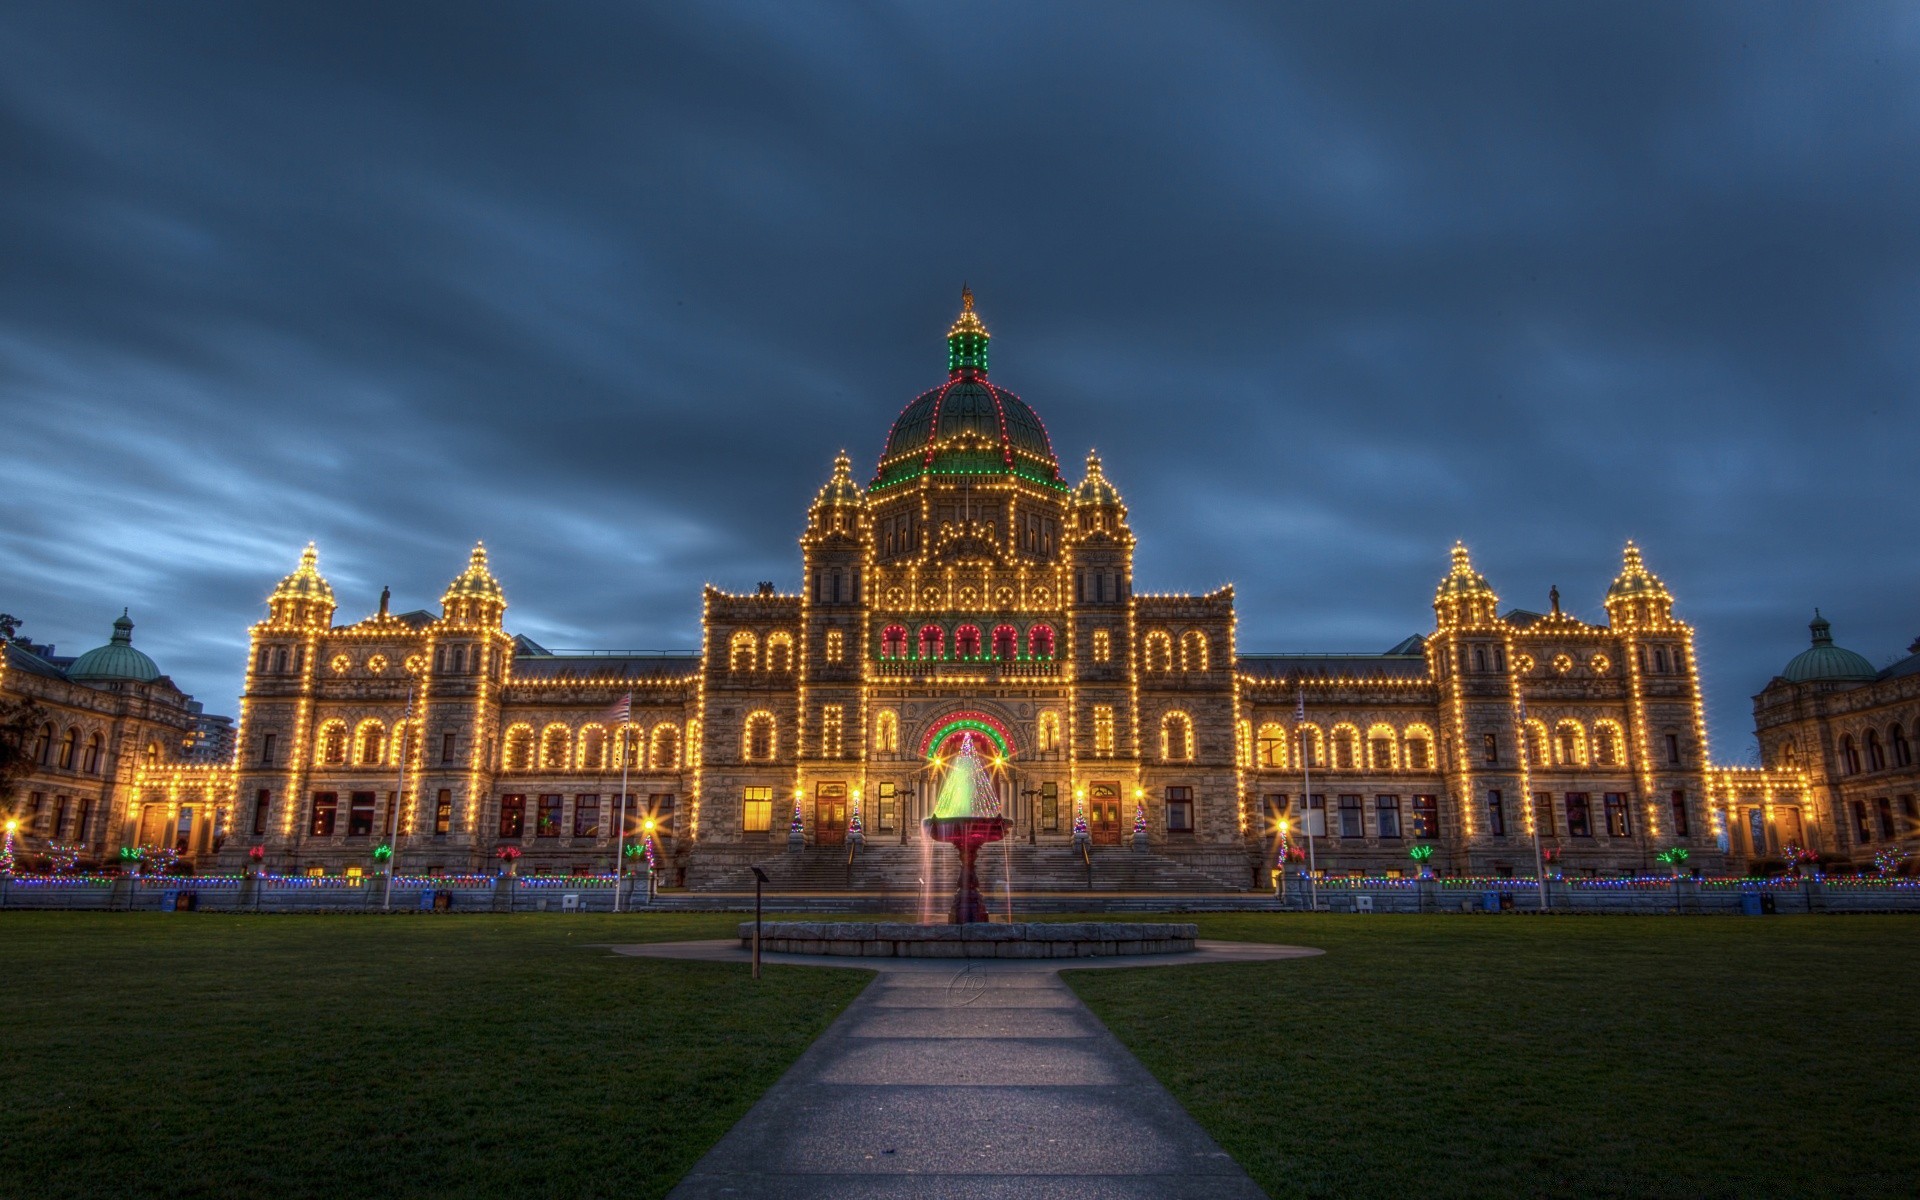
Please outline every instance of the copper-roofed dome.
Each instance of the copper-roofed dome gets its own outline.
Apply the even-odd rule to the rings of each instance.
[[[88,651],[73,662],[66,670],[67,678],[77,681],[117,681],[152,682],[162,674],[152,658],[131,645],[133,624],[124,608],[122,616],[113,622],[113,633],[108,644]]]
[[[1878,672],[1864,656],[1834,644],[1830,624],[1816,609],[1814,619],[1809,625],[1812,645],[1790,661],[1782,671],[1782,677],[1792,683],[1813,682],[1867,681],[1876,678]]]
[[[906,406],[894,423],[871,487],[878,490],[923,475],[1012,474],[1065,491],[1045,427],[1031,408],[1016,395],[987,381],[989,333],[974,311],[971,291],[963,288],[961,313],[948,332],[949,380],[940,387],[922,393]]]

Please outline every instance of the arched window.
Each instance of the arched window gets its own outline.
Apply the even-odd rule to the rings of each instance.
[[[1145,670],[1151,673],[1165,673],[1172,669],[1173,653],[1171,636],[1166,632],[1161,630],[1149,631],[1145,638],[1143,652]]]
[[[531,726],[519,723],[508,730],[505,741],[506,769],[513,771],[527,771],[533,767],[533,745],[534,735]]]
[[[1058,713],[1050,711],[1040,713],[1038,727],[1038,743],[1040,751],[1056,751],[1060,748],[1061,736],[1060,719]]]
[[[744,726],[743,747],[744,757],[750,761],[771,761],[778,752],[774,719],[770,713],[759,711],[748,715]]]
[[[934,660],[942,658],[944,650],[944,630],[938,625],[926,625],[919,631],[919,655],[921,659]]]
[[[1326,765],[1326,748],[1322,731],[1313,723],[1306,723],[1299,728],[1299,737],[1304,746],[1307,764],[1311,769],[1323,769]]]
[[[649,759],[653,770],[677,770],[679,766],[680,750],[680,732],[677,726],[669,723],[663,723],[652,729]]]
[[[874,751],[878,754],[886,754],[897,753],[899,746],[899,730],[898,717],[893,710],[881,710],[876,715],[874,730]]]
[[[1404,736],[1404,764],[1407,769],[1421,771],[1432,769],[1434,765],[1432,748],[1433,734],[1430,728],[1423,724],[1415,724],[1408,727]]]
[[[319,757],[322,765],[337,766],[345,764],[347,751],[347,731],[344,721],[330,721],[322,726],[319,737]]]
[[[1335,727],[1331,736],[1333,762],[1333,769],[1350,770],[1357,766],[1357,754],[1358,732],[1354,725],[1342,724]]]
[[[56,733],[55,728],[50,724],[46,724],[37,732],[33,752],[33,760],[45,765],[50,764]]]
[[[992,641],[994,657],[1005,662],[1017,657],[1019,649],[1019,634],[1011,625],[999,625],[993,630]]]
[[[1903,728],[1900,724],[1894,724],[1889,731],[1889,741],[1893,763],[1897,767],[1906,767],[1912,765],[1911,749]]]
[[[1528,720],[1524,727],[1525,744],[1530,766],[1538,769],[1550,765],[1548,732],[1544,723],[1538,720]]]
[[[793,641],[791,635],[782,630],[768,635],[766,641],[767,669],[772,672],[786,672],[792,670],[793,660]]]
[[[1161,758],[1167,761],[1188,761],[1192,759],[1194,751],[1192,720],[1183,712],[1170,712],[1163,716],[1161,724]]]
[[[1877,730],[1869,729],[1865,736],[1867,766],[1869,770],[1876,771],[1884,769],[1886,765],[1884,750]]]
[[[1240,720],[1235,723],[1235,767],[1246,768],[1253,766],[1253,729],[1250,721]]]
[[[619,728],[613,742],[612,767],[635,770],[644,769],[646,757],[646,730],[627,723]]]
[[[1280,723],[1266,722],[1260,726],[1255,748],[1256,762],[1261,769],[1284,769],[1289,762],[1288,737]]]
[[[96,732],[89,737],[86,748],[82,767],[87,774],[101,774],[103,742],[100,734]]]
[[[605,728],[597,723],[585,726],[580,733],[579,744],[576,754],[576,762],[585,770],[601,770],[605,768],[607,756],[607,741]]]
[[[457,674],[464,674],[466,670],[466,647],[457,645],[453,650],[452,659],[452,673]]]
[[[70,770],[74,768],[79,736],[79,730],[75,727],[70,727],[66,732],[61,742],[58,761],[59,769]]]
[[[1029,657],[1035,659],[1051,659],[1054,655],[1054,630],[1050,625],[1036,624],[1028,629],[1027,641]]]
[[[1208,641],[1205,633],[1199,630],[1191,630],[1182,635],[1180,646],[1182,671],[1203,672],[1209,670],[1209,656]]]
[[[275,670],[279,673],[285,673],[288,666],[288,651],[284,648],[279,648],[276,653],[275,660]]]
[[[568,764],[571,739],[570,732],[566,726],[555,723],[546,727],[542,734],[540,762],[542,769],[549,770],[565,769]]]
[[[1619,764],[1622,734],[1618,725],[1609,719],[1596,722],[1593,737],[1593,761],[1599,766],[1614,766]]]
[[[361,722],[356,728],[354,762],[363,766],[376,766],[381,764],[384,758],[386,734],[384,725],[378,720],[368,719]]]
[[[698,719],[691,719],[687,721],[686,734],[686,758],[688,767],[697,768],[701,765],[702,755],[702,725]]]
[[[1555,761],[1558,765],[1583,766],[1587,760],[1587,751],[1585,731],[1578,721],[1571,719],[1562,719],[1556,723],[1554,734]]]
[[[1367,759],[1369,770],[1398,770],[1398,740],[1395,731],[1388,725],[1377,723],[1370,726],[1367,732]]]
[[[967,624],[956,629],[954,636],[954,649],[955,657],[965,659],[976,658],[980,655],[982,642],[981,631],[975,625]]]
[[[904,627],[897,625],[889,625],[882,633],[882,653],[884,658],[902,658],[906,655],[907,633]]]
[[[742,630],[732,633],[729,642],[729,671],[734,672],[742,672],[753,671],[757,666],[758,644],[755,635],[749,631]]]
[[[1842,761],[1843,773],[1850,775],[1860,773],[1860,757],[1852,735],[1843,735],[1840,740],[1839,747]]]
[[[148,741],[144,748],[144,757],[146,765],[150,768],[158,766],[160,761],[160,748],[157,742]]]

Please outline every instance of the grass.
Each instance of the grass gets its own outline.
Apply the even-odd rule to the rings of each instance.
[[[1324,957],[1267,964],[1066,973],[1071,986],[1273,1198],[1376,1196],[1902,1196],[1920,1187],[1920,1003],[1920,925],[1903,918],[1658,919],[1486,919],[1245,914],[1196,917],[1203,936],[1323,947]]]
[[[870,980],[870,973],[770,965],[757,986],[742,966],[614,957],[590,944],[730,936],[738,917],[716,915],[410,918],[11,914],[0,917],[0,1195],[52,1198],[127,1194],[154,1197],[662,1196]]]

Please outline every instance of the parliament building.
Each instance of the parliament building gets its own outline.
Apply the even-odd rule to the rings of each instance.
[[[1630,542],[1605,593],[1606,622],[1507,608],[1460,544],[1441,563],[1432,628],[1377,654],[1269,655],[1240,648],[1232,587],[1196,594],[1136,593],[1128,507],[1095,453],[1069,478],[1035,409],[988,377],[990,336],[968,296],[947,337],[947,376],[902,408],[864,485],[843,452],[805,513],[799,589],[705,590],[700,651],[682,655],[551,652],[506,627],[507,593],[480,545],[431,610],[377,611],[344,622],[313,546],[272,592],[251,643],[230,761],[196,762],[181,737],[135,736],[99,781],[66,767],[100,732],[61,667],[11,645],[0,688],[54,705],[42,769],[17,787],[33,798],[21,852],[64,838],[102,861],[122,847],[173,842],[200,870],[373,871],[375,848],[396,844],[404,873],[477,873],[512,859],[520,874],[602,874],[651,828],[663,885],[726,889],[746,883],[751,864],[780,869],[792,885],[911,886],[941,765],[966,735],[991,753],[1013,844],[1038,885],[1076,863],[1108,863],[1130,887],[1227,891],[1270,886],[1276,863],[1311,851],[1316,869],[1338,874],[1532,875],[1538,859],[1567,875],[1648,873],[1676,846],[1705,874],[1758,866],[1797,846],[1861,868],[1877,847],[1916,844],[1915,779],[1906,733],[1920,718],[1920,663],[1884,680],[1861,660],[1797,663],[1759,699],[1765,769],[1716,769],[1709,754],[1692,627],[1676,616],[1674,598]],[[93,824],[79,838],[51,801],[84,793]],[[170,683],[146,703],[170,729],[187,720]],[[124,700],[155,686],[91,676]]]

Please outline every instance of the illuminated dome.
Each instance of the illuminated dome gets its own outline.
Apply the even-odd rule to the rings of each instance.
[[[879,489],[925,475],[1014,474],[1066,491],[1045,427],[1031,408],[1016,395],[987,381],[989,333],[974,311],[971,291],[962,289],[963,311],[948,332],[949,380],[942,386],[922,393],[906,406],[894,423],[871,487]]]
[[[330,583],[317,571],[317,547],[310,541],[302,553],[299,565],[294,572],[283,578],[272,593],[271,600],[310,600],[319,602],[331,608],[335,602]]]
[[[1878,673],[1864,656],[1833,644],[1829,624],[1816,609],[1815,616],[1809,627],[1812,635],[1812,645],[1789,662],[1782,672],[1782,677],[1792,683],[1823,681],[1865,681],[1875,679]]]
[[[488,567],[488,557],[483,543],[477,543],[471,554],[468,568],[452,580],[443,596],[443,605],[458,599],[477,599],[505,606],[504,591]]]
[[[1096,451],[1089,451],[1086,462],[1086,476],[1074,491],[1075,505],[1090,506],[1120,506],[1122,502],[1118,492],[1104,475],[1101,461]]]
[[[1645,568],[1641,552],[1630,540],[1625,546],[1623,569],[1610,586],[1607,595],[1607,603],[1623,599],[1646,598],[1670,602],[1672,597],[1660,579]]]
[[[160,677],[160,670],[151,658],[131,645],[131,632],[134,626],[124,608],[122,616],[114,621],[112,638],[108,644],[88,651],[73,662],[67,669],[68,678],[77,681],[119,681],[150,682]]]

